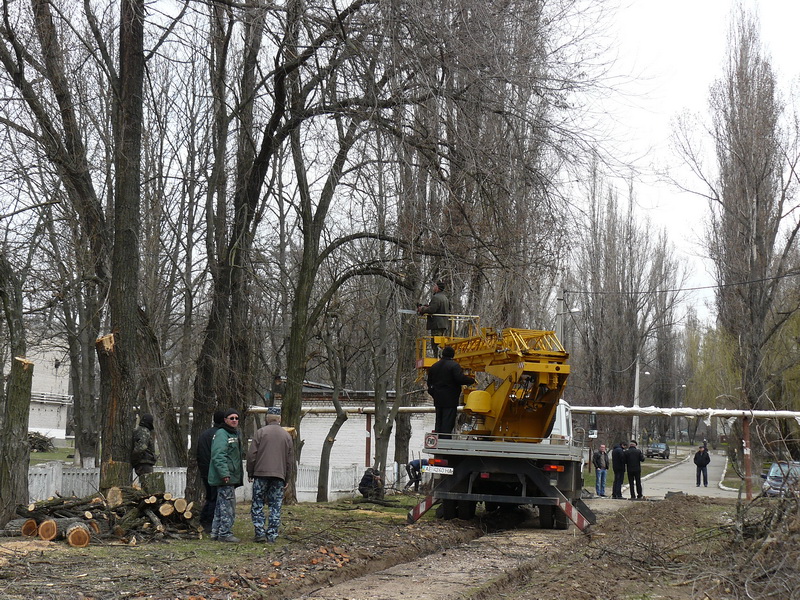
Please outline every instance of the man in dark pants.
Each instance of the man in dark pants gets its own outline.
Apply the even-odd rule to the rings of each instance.
[[[626,442],[621,442],[614,446],[611,455],[611,460],[614,473],[614,478],[612,490],[612,499],[623,499],[622,492],[622,487],[624,482],[625,470],[625,451],[628,446]]]
[[[418,314],[423,315],[427,315],[426,322],[426,327],[431,333],[431,345],[434,357],[439,357],[439,346],[434,342],[434,337],[447,335],[449,326],[449,317],[447,316],[450,312],[450,302],[444,291],[445,284],[441,280],[432,285],[432,297],[427,305],[419,305],[417,309]]]
[[[426,466],[428,463],[428,459],[414,459],[407,464],[406,468],[409,478],[408,482],[406,484],[404,489],[408,489],[413,484],[415,493],[419,491],[419,486],[421,482],[422,472],[421,473],[422,466]]]
[[[433,397],[436,411],[435,432],[439,433],[441,438],[449,438],[456,424],[457,409],[463,385],[471,385],[475,383],[474,379],[464,373],[460,365],[454,360],[455,352],[451,346],[446,346],[442,352],[442,358],[429,368],[427,376],[428,393]]]
[[[206,533],[210,533],[216,505],[217,487],[209,485],[208,478],[209,467],[211,456],[211,446],[215,434],[223,422],[224,416],[224,412],[220,410],[216,410],[213,416],[213,426],[203,431],[198,438],[196,450],[196,456],[199,473],[205,488],[205,503],[200,514],[199,520]]]
[[[696,486],[700,487],[702,477],[704,487],[708,487],[708,474],[707,467],[710,462],[710,456],[705,445],[700,445],[698,450],[695,455],[693,460],[696,467]]]
[[[645,459],[644,454],[638,449],[636,440],[631,440],[625,454],[625,463],[627,470],[631,496],[631,500],[639,500],[643,499],[643,492],[641,478],[641,464]]]

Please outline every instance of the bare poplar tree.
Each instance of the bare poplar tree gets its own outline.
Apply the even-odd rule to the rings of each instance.
[[[712,89],[710,100],[712,126],[709,133],[714,146],[717,171],[712,174],[704,169],[700,152],[693,144],[686,124],[680,133],[678,149],[706,186],[711,213],[707,234],[708,251],[716,269],[719,325],[736,345],[735,361],[740,377],[740,406],[753,409],[770,408],[776,396],[773,389],[775,364],[766,370],[768,346],[800,304],[796,296],[781,294],[782,287],[789,284],[787,276],[798,272],[794,255],[800,223],[796,193],[798,151],[796,129],[784,126],[785,108],[781,102],[774,70],[761,45],[758,21],[742,7],[735,15],[730,31],[728,60],[724,74]],[[785,304],[780,307],[776,301],[780,296]]]

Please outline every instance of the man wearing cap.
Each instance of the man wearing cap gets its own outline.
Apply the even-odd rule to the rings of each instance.
[[[218,429],[222,426],[225,414],[223,410],[215,410],[213,417],[213,426],[203,431],[198,437],[196,448],[196,457],[199,474],[203,482],[205,489],[205,503],[200,514],[199,520],[206,533],[210,533],[212,525],[216,503],[217,493],[217,488],[209,484],[208,477],[211,458],[211,448],[213,439]]]
[[[628,479],[630,488],[631,500],[643,500],[643,492],[641,478],[641,464],[645,459],[644,454],[638,449],[636,440],[631,440],[628,447],[625,451],[625,463],[628,474]]]
[[[280,525],[282,505],[286,483],[289,479],[293,468],[293,441],[291,435],[281,427],[280,408],[269,407],[265,425],[256,431],[247,453],[247,471],[249,481],[253,483],[251,515],[255,533],[254,542],[276,542]],[[264,508],[265,502],[269,508],[269,518],[265,519]]]
[[[426,319],[426,327],[431,333],[434,356],[438,358],[439,354],[439,348],[433,338],[436,336],[443,336],[447,334],[449,325],[449,320],[447,316],[450,312],[450,303],[448,297],[444,294],[445,285],[443,281],[436,281],[432,287],[432,297],[428,304],[418,306],[417,313],[421,315],[428,315]]]
[[[442,358],[435,363],[428,369],[427,378],[427,386],[429,394],[433,397],[436,415],[434,431],[440,434],[441,438],[449,438],[456,424],[457,409],[463,385],[471,385],[475,383],[475,379],[465,374],[461,366],[454,360],[455,352],[452,346],[446,346],[442,352]]]
[[[233,525],[235,517],[235,488],[243,485],[243,470],[242,466],[243,452],[239,426],[240,412],[235,409],[230,409],[225,412],[222,425],[214,435],[211,448],[211,458],[208,477],[209,484],[217,487],[217,499],[211,531],[211,538],[224,542],[240,542],[239,538],[233,536]]]
[[[708,472],[707,468],[710,461],[710,456],[705,445],[701,444],[694,457],[693,461],[696,466],[696,486],[700,487],[702,477],[703,484],[706,488],[708,485]]]
[[[152,414],[144,414],[140,416],[139,424],[134,430],[132,438],[131,463],[138,477],[153,472],[153,467],[156,461],[153,430],[154,428],[154,419]]]

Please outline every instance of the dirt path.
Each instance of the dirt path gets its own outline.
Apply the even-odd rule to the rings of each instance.
[[[549,554],[559,550],[568,542],[584,535],[572,525],[568,531],[538,529],[538,517],[531,513],[530,517],[510,530],[487,534],[470,542],[374,573],[299,596],[303,599],[354,600],[444,600],[456,597],[491,598],[498,587],[502,587],[544,562]],[[627,506],[628,502],[590,501],[601,519]]]
[[[462,594],[471,595],[498,580],[513,574],[526,564],[540,556],[566,535],[563,531],[525,530],[514,531],[487,535],[464,545],[344,583],[301,596],[305,599],[356,600],[378,600],[382,599],[427,600],[449,599]]]

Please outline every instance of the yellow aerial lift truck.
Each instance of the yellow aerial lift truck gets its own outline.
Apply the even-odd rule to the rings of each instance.
[[[483,502],[488,511],[504,505],[534,505],[538,507],[541,528],[567,529],[570,519],[582,531],[595,522],[595,516],[582,500],[584,447],[572,436],[569,407],[561,398],[569,372],[568,355],[553,331],[481,328],[477,317],[448,314],[451,324],[449,335],[418,339],[416,357],[417,378],[422,381],[428,368],[438,360],[427,356],[429,343],[454,347],[456,360],[478,383],[464,391],[462,412],[457,432],[451,436],[431,432],[424,437],[424,452],[433,455],[423,469],[434,476],[431,494],[408,513],[409,522],[414,522],[435,504],[442,503],[441,514],[445,519],[474,517],[477,503]]]

